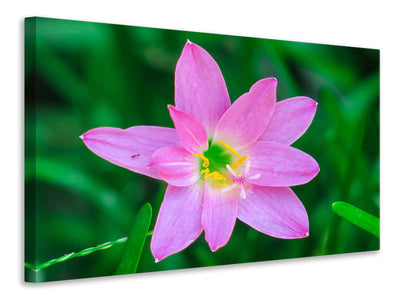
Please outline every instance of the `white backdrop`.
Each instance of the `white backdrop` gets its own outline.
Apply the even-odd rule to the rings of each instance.
[[[1,271],[0,292],[2,299],[108,299],[112,298],[149,299],[159,298],[166,299],[317,299],[376,299],[381,298],[394,299],[400,295],[398,287],[399,281],[400,256],[399,229],[400,199],[397,189],[400,177],[398,173],[399,166],[399,92],[400,49],[399,36],[400,23],[397,6],[374,1],[288,1],[278,0],[271,3],[264,1],[230,1],[204,0],[195,2],[170,0],[164,1],[77,1],[73,0],[47,1],[34,0],[3,3],[1,22],[1,63],[1,94],[1,198]],[[23,283],[23,222],[22,217],[23,159],[22,152],[23,130],[22,126],[23,106],[23,17],[37,16],[186,30],[330,44],[381,49],[381,252],[350,254],[199,269],[69,281],[36,285]]]

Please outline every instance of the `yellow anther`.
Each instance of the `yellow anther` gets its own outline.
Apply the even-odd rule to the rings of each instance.
[[[204,155],[196,153],[194,154],[193,155],[193,156],[197,156],[198,157],[204,162],[203,165],[204,168],[208,168],[209,164],[209,161]]]
[[[231,165],[232,168],[234,169],[240,165],[241,164],[243,164],[245,159],[249,157],[249,155],[246,155],[246,156],[239,158],[240,159],[236,161],[232,164]]]
[[[204,179],[210,178],[215,181],[225,181],[226,177],[217,171],[210,172],[209,165],[210,167],[210,161],[202,154],[196,153],[192,155],[198,157],[203,161],[202,165],[204,169],[199,174],[204,175]],[[234,155],[239,159],[230,165],[233,169],[238,167],[240,164],[244,164],[244,161],[250,156],[248,155],[242,156],[238,153],[228,144],[220,140],[216,141],[221,144]]]
[[[243,156],[243,157],[239,154],[228,144],[223,141],[220,140],[216,141],[220,143],[224,146],[231,152],[240,159],[237,160],[237,161],[230,165],[234,169],[240,165],[241,164],[243,164],[245,159],[249,157],[249,155]]]
[[[199,173],[202,174],[208,174],[210,171],[208,168],[203,170]]]
[[[242,158],[231,146],[223,141],[220,140],[216,141],[220,143],[224,146],[236,156],[239,158]]]
[[[221,175],[219,172],[215,171],[215,172],[210,173],[204,176],[204,179],[211,177],[213,181],[214,180],[225,180],[225,176]]]

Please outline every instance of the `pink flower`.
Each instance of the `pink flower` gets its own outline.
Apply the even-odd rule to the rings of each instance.
[[[126,129],[104,127],[92,129],[81,136],[85,145],[97,155],[115,164],[144,175],[166,181],[168,184],[152,236],[151,250],[157,262],[188,247],[203,231],[211,250],[215,251],[224,246],[230,238],[237,218],[260,232],[277,238],[288,239],[307,237],[309,233],[308,216],[303,204],[289,187],[304,184],[313,179],[319,171],[318,163],[309,155],[291,146],[308,128],[316,112],[317,103],[308,97],[295,97],[276,103],[276,92],[277,80],[273,78],[261,79],[231,105],[225,82],[218,65],[204,49],[188,41],[177,63],[175,74],[175,106],[167,106],[176,129],[148,126],[137,126]]]

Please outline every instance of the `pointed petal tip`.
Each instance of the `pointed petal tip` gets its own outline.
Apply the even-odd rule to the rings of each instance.
[[[78,137],[83,140],[84,138],[84,134],[83,134]]]
[[[309,107],[316,110],[316,108],[318,105],[318,103],[316,101],[309,97],[305,96],[296,96],[298,97],[289,98],[292,99],[300,99],[298,100],[303,101],[307,102],[307,103]]]
[[[310,98],[308,98],[311,103],[310,106],[310,108],[313,112],[313,116],[315,115],[318,105],[318,103],[314,100]]]
[[[308,229],[305,229],[302,233],[297,235],[297,237],[294,237],[298,239],[307,238],[309,236],[309,232]]]
[[[194,49],[197,45],[189,40],[188,38],[183,48],[183,51],[188,50],[186,51],[190,51]]]
[[[218,251],[218,250],[226,245],[228,241],[223,244],[209,244],[211,243],[207,241],[208,244],[211,251],[214,252]]]
[[[269,77],[259,80],[262,81],[271,81],[269,82],[273,83],[277,84],[278,82],[277,78],[273,77]]]
[[[169,255],[166,255],[160,251],[153,249],[152,246],[150,246],[151,252],[154,258],[154,262],[157,263],[161,262],[164,259]]]
[[[184,53],[190,57],[192,58],[190,59],[198,59],[198,55],[199,55],[204,52],[206,52],[208,56],[209,55],[207,51],[203,48],[197,44],[187,39],[187,40],[182,50],[182,56]]]
[[[177,110],[175,106],[170,104],[168,104],[167,107],[169,111],[173,110],[171,111],[176,111]]]
[[[271,88],[276,89],[278,82],[278,80],[274,77],[267,77],[259,80],[252,85],[249,91],[250,92],[251,92],[258,88]]]
[[[311,98],[309,97],[305,97],[307,96],[303,97],[308,100],[310,104],[310,106],[314,108],[315,106],[315,109],[318,105],[318,102],[317,102]],[[300,96],[299,97],[300,99]]]
[[[180,112],[174,105],[169,105],[171,104],[167,105],[168,110],[172,119],[173,121],[175,116],[175,115]]]
[[[309,236],[309,232],[308,229],[302,229],[298,231],[293,231],[292,235],[286,238],[293,239],[300,239],[307,238]]]
[[[175,116],[177,114],[181,114],[186,112],[179,110],[181,109],[176,108],[176,106],[172,105],[168,105],[167,107],[170,113],[171,117]]]
[[[285,238],[294,239],[300,239],[307,238],[309,235],[309,230],[307,225],[306,227],[298,228],[293,230],[292,234]]]
[[[213,252],[216,252],[219,248],[220,247],[210,246],[210,250]]]
[[[313,178],[318,175],[319,171],[320,173],[320,168],[318,162],[315,161],[316,167],[315,165],[314,176]]]
[[[311,169],[310,176],[309,180],[306,183],[310,182],[312,180],[319,174],[320,170],[319,164],[315,161],[315,165],[313,169]]]
[[[314,179],[319,173],[320,171],[320,167],[316,159],[311,156],[312,155],[306,154],[310,157],[311,161],[310,160],[311,165],[309,167],[310,176],[308,181],[304,183],[307,183]]]

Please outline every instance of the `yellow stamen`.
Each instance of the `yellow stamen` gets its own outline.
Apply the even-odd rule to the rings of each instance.
[[[228,144],[223,141],[220,140],[216,141],[220,143],[224,146],[236,156],[240,159],[238,160],[232,164],[231,165],[232,168],[235,169],[237,167],[241,164],[243,164],[245,159],[249,157],[249,155],[243,156],[243,157],[239,154]]]
[[[215,172],[210,173],[204,176],[204,179],[211,177],[213,181],[214,180],[225,180],[225,176],[221,175],[219,172],[215,171]]]
[[[202,174],[208,174],[210,171],[208,168],[203,170],[199,173]]]
[[[234,169],[240,165],[240,164],[244,164],[244,160],[249,157],[249,155],[245,155],[247,156],[242,157],[238,160],[232,164],[231,165],[232,168]]]
[[[199,173],[202,175],[204,175],[204,179],[211,178],[212,180],[219,181],[224,181],[227,179],[224,175],[217,171],[210,172],[209,165],[210,165],[210,161],[204,155],[197,153],[196,153],[192,155],[200,158],[203,162],[202,166],[205,168]],[[242,156],[237,152],[228,144],[223,141],[219,140],[217,142],[221,144],[229,151],[239,159],[230,165],[233,169],[238,167],[240,164],[244,164],[244,161],[250,156],[248,155]]]
[[[204,156],[201,154],[196,153],[192,155],[195,156],[196,156],[203,160],[204,164],[203,162],[203,167],[206,168],[208,168],[209,164],[209,160]]]
[[[231,146],[223,141],[220,140],[216,141],[220,143],[224,146],[236,156],[239,158],[242,158]]]

